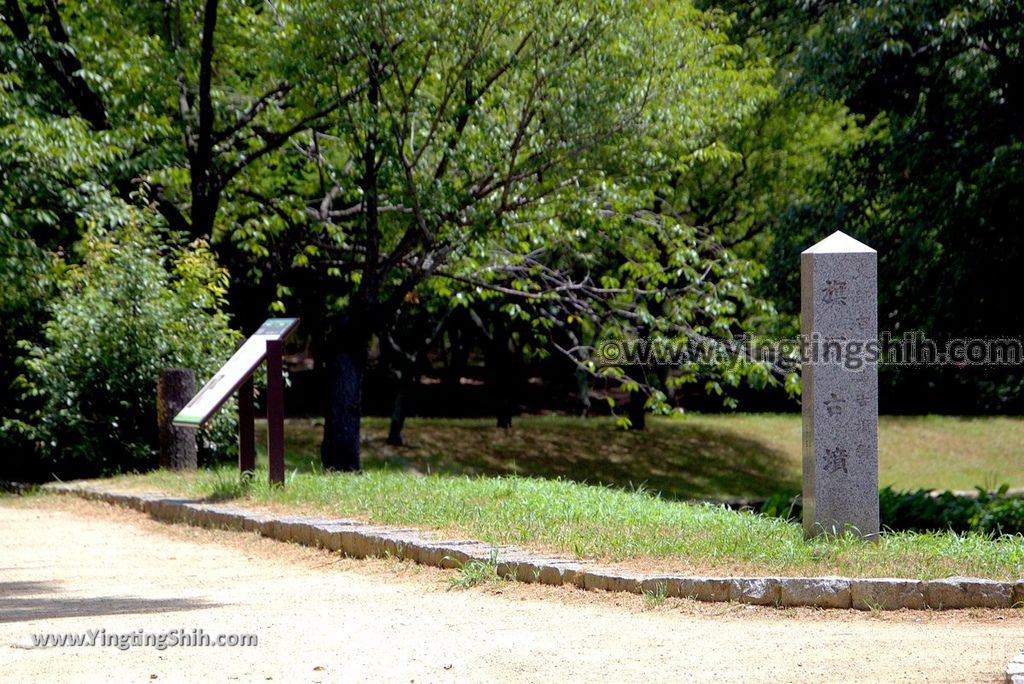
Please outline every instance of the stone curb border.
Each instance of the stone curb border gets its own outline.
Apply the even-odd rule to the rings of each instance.
[[[43,491],[76,495],[83,498],[136,509],[162,521],[255,532],[267,538],[327,549],[358,558],[391,556],[441,568],[457,568],[471,561],[496,562],[499,576],[528,583],[575,586],[583,589],[660,594],[711,602],[730,601],[753,605],[878,610],[916,609],[1009,608],[1024,605],[1024,580],[1004,582],[976,578],[956,577],[927,581],[893,578],[795,577],[711,577],[668,575],[644,575],[600,567],[586,561],[532,555],[512,546],[495,547],[472,540],[439,540],[413,529],[368,525],[354,520],[268,515],[234,507],[157,494],[117,492],[62,483],[44,484]],[[1011,667],[1020,660],[1013,684],[1024,684],[1024,653],[1011,663]]]
[[[1013,658],[1008,665],[1005,674],[1005,684],[1024,684],[1024,651]]]

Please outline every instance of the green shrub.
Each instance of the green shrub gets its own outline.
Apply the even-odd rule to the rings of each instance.
[[[28,431],[33,436],[42,473],[70,477],[149,469],[157,464],[156,381],[161,368],[184,367],[195,369],[199,383],[210,376],[234,349],[240,336],[229,328],[227,316],[222,311],[228,276],[216,263],[205,243],[198,241],[183,248],[164,248],[153,229],[136,221],[108,231],[92,230],[81,244],[83,264],[68,268],[45,329],[44,344],[30,347],[24,383],[28,393],[38,397],[41,408],[35,417],[13,428]],[[207,461],[227,456],[233,447],[235,417],[231,411],[224,411],[200,439],[201,455]]]
[[[981,492],[978,499],[979,507],[971,521],[974,528],[987,532],[1001,534],[1024,534],[1024,499],[1019,496],[1011,496],[1007,494],[1008,486],[1004,484],[996,493]]]
[[[951,530],[958,533],[973,532],[992,534],[1024,534],[1024,498],[1008,494],[1008,485],[1004,484],[997,491],[989,491],[979,486],[975,495],[958,494],[951,491],[937,492],[921,489],[914,491],[895,491],[890,486],[880,490],[880,521],[883,528],[899,531],[914,531],[919,532]],[[769,498],[761,506],[758,512],[770,516],[798,520],[803,512],[799,497],[790,492],[781,492]]]

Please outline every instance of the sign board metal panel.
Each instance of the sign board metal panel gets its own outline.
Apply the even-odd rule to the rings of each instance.
[[[274,318],[265,320],[260,327],[235,353],[199,391],[192,399],[173,419],[173,424],[186,427],[199,427],[205,424],[220,408],[227,400],[251,375],[256,368],[264,360],[268,340],[285,340],[299,323],[297,318]]]

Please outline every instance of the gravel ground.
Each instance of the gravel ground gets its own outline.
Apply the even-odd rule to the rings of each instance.
[[[329,553],[266,540],[253,535],[157,523],[138,513],[68,497],[0,498],[0,680],[12,682],[257,682],[500,682],[859,681],[1001,682],[1006,663],[1024,648],[1024,618],[1019,611],[878,612],[766,608],[671,599],[653,610],[638,596],[499,582],[464,591],[447,591],[450,572],[392,560],[352,561]],[[193,648],[33,647],[32,634],[83,632],[105,630],[97,639],[143,631],[154,636],[179,629],[185,635],[256,634],[258,646]]]

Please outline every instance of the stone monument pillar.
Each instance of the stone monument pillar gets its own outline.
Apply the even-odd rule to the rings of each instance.
[[[867,538],[877,538],[879,531],[877,364],[879,353],[877,326],[877,251],[838,231],[801,253],[802,408],[803,430],[803,524],[806,535],[834,535],[849,531]]]

